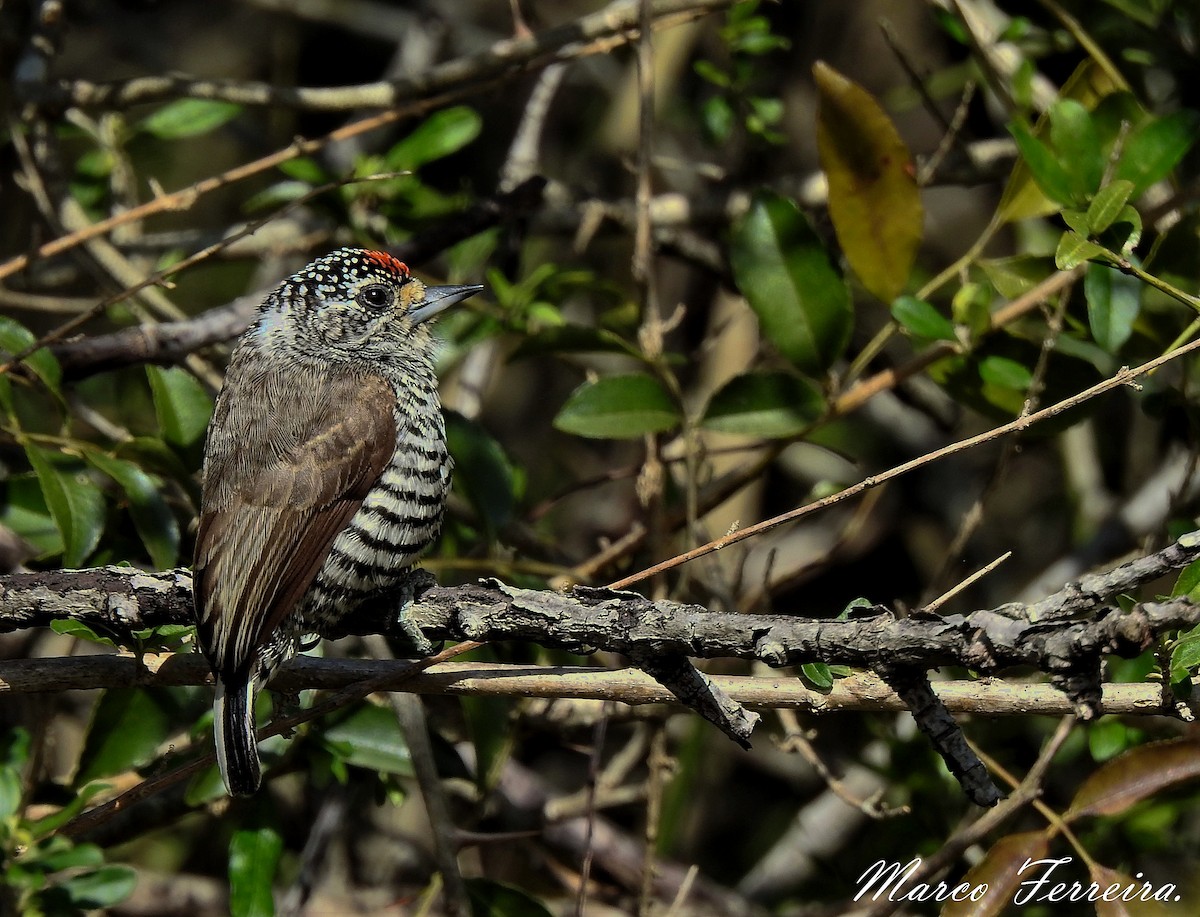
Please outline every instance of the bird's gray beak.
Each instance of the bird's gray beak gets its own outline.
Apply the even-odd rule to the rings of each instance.
[[[425,299],[415,308],[410,309],[408,315],[414,325],[419,324],[439,314],[451,306],[483,290],[485,286],[479,285],[460,285],[456,286],[430,286],[425,288]]]

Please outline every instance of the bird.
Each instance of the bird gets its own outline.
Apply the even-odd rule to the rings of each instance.
[[[400,601],[399,622],[417,650],[427,655],[433,648],[406,616],[405,586],[412,566],[440,532],[452,469],[438,393],[430,319],[483,289],[482,285],[426,286],[398,259],[383,251],[343,247],[311,262],[268,294],[232,352],[205,439],[200,508],[193,567],[194,605],[198,644],[215,675],[214,726],[216,757],[230,796],[251,796],[262,783],[254,714],[256,697],[275,671],[298,651],[302,638],[321,631],[370,598]]]

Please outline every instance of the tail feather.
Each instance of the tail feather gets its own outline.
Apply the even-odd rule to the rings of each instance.
[[[218,677],[214,702],[214,724],[217,760],[224,783],[231,796],[248,796],[257,791],[261,782],[261,770],[258,756],[254,714],[254,687],[252,681],[228,684]]]

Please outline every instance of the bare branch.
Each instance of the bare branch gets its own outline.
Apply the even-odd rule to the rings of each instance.
[[[1111,376],[1075,395],[980,434],[963,439],[867,478],[830,496],[735,531],[610,584],[610,588],[621,589],[781,525],[857,496],[867,490],[938,460],[963,452],[1011,433],[1024,431],[1031,426],[1059,415],[1102,394],[1136,382],[1138,378],[1176,359],[1200,348],[1200,339],[1189,343],[1133,368],[1123,367]]]
[[[1012,666],[1031,665],[1053,676],[1058,684],[1096,668],[1104,654],[1135,655],[1168,631],[1192,627],[1200,621],[1200,608],[1184,599],[1138,604],[1128,614],[1105,604],[1112,595],[1124,593],[1200,557],[1200,532],[1193,532],[1155,554],[1067,585],[1058,593],[1032,605],[1012,604],[962,615],[896,617],[878,605],[846,620],[711,612],[701,606],[652,601],[636,593],[581,588],[569,593],[523,590],[490,580],[479,585],[428,588],[410,610],[414,620],[433,638],[483,641],[524,640],[576,651],[603,649],[636,658],[648,655],[756,659],[775,667],[817,662],[850,664],[870,669],[896,665],[927,669],[956,664],[991,674]],[[12,574],[0,577],[0,632],[40,626],[68,617],[131,645],[133,631],[191,621],[191,575],[185,568],[150,574],[125,567]],[[343,620],[331,638],[353,633],[386,633],[395,626],[384,607],[372,607]],[[6,678],[35,661],[5,661]],[[1077,707],[1087,698],[1071,694]],[[171,666],[189,665],[180,656]]]
[[[61,342],[50,346],[68,378],[78,378],[136,363],[175,364],[199,348],[233,339],[246,328],[266,291],[256,291],[191,319],[155,325],[141,325],[111,333]],[[392,248],[391,253],[406,263],[420,264],[454,244],[483,230],[526,213],[539,206],[544,179],[534,176],[511,190],[480,201],[465,211],[428,228],[419,235]]]
[[[417,76],[342,87],[284,87],[265,82],[197,79],[179,75],[148,76],[105,83],[66,79],[43,87],[31,87],[29,100],[44,106],[115,109],[185,97],[228,101],[242,105],[284,107],[331,111],[342,111],[364,108],[388,109],[400,104],[481,83],[508,75],[513,71],[611,50],[612,46],[625,43],[638,25],[638,3],[619,0],[599,11],[562,25],[534,33],[519,34],[499,41],[483,52],[443,63]],[[690,20],[727,7],[734,0],[657,0],[650,11],[656,26]]]
[[[583,666],[546,666],[476,662],[439,664],[413,676],[409,662],[300,656],[288,663],[271,682],[271,688],[289,695],[307,689],[336,690],[380,678],[380,690],[390,690],[389,674],[407,690],[417,694],[560,699],[630,705],[679,704],[674,694],[649,675],[634,668],[612,669]],[[211,674],[205,660],[196,653],[136,655],[118,653],[5,661],[0,666],[0,694],[21,694],[131,687],[151,688],[211,684]],[[803,710],[810,713],[827,714],[856,711],[901,712],[908,708],[880,677],[865,672],[837,679],[829,690],[809,689],[800,678],[716,675],[709,678],[734,702],[753,707]],[[1070,715],[1074,708],[1064,694],[1048,684],[985,679],[933,682],[933,691],[951,713],[987,716]],[[1161,683],[1103,684],[1102,708],[1107,714],[1176,716],[1175,698]]]
[[[626,655],[679,700],[745,747],[757,719],[715,679],[691,665],[689,657],[756,659],[776,668],[811,662],[846,663],[876,671],[894,687],[974,802],[992,806],[1000,797],[951,714],[924,674],[929,669],[955,664],[989,674],[1019,664],[1045,671],[1078,716],[1089,720],[1104,711],[1103,655],[1138,656],[1162,634],[1200,624],[1200,607],[1185,599],[1136,605],[1128,614],[1106,603],[1107,598],[1200,557],[1200,532],[1193,532],[1160,553],[1068,587],[1036,606],[1011,605],[964,615],[917,614],[900,620],[880,605],[860,610],[860,616],[834,620],[711,612],[699,606],[651,600],[637,593],[578,587],[571,594],[520,589],[491,580],[474,586],[428,587],[408,610],[412,621],[433,638],[485,642],[517,639],[584,654],[599,649]],[[128,645],[138,629],[191,620],[191,575],[182,568],[159,575],[112,567],[100,569],[0,576],[0,631],[36,626],[64,617],[80,620]],[[0,665],[0,690],[63,689],[95,685],[67,678],[56,660],[12,660]],[[334,637],[350,633],[387,633],[399,624],[382,602],[339,623]],[[116,671],[142,685],[151,668],[138,659],[102,655],[88,664],[99,668],[107,685]],[[194,681],[208,678],[203,659],[178,654],[162,661],[157,670]],[[415,674],[411,663],[399,672],[384,671],[356,684],[383,691],[393,676],[410,680]],[[1064,608],[1087,613],[1082,620],[1066,616]],[[1157,709],[1176,705],[1159,693]],[[300,659],[293,666],[311,665],[315,660]]]

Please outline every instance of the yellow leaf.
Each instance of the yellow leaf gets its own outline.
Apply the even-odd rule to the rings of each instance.
[[[817,121],[817,140],[821,163],[828,181],[830,214],[839,241],[849,263],[866,289],[888,304],[904,291],[922,235],[923,210],[911,155],[886,113],[870,93],[821,61],[812,68],[820,99]]]

